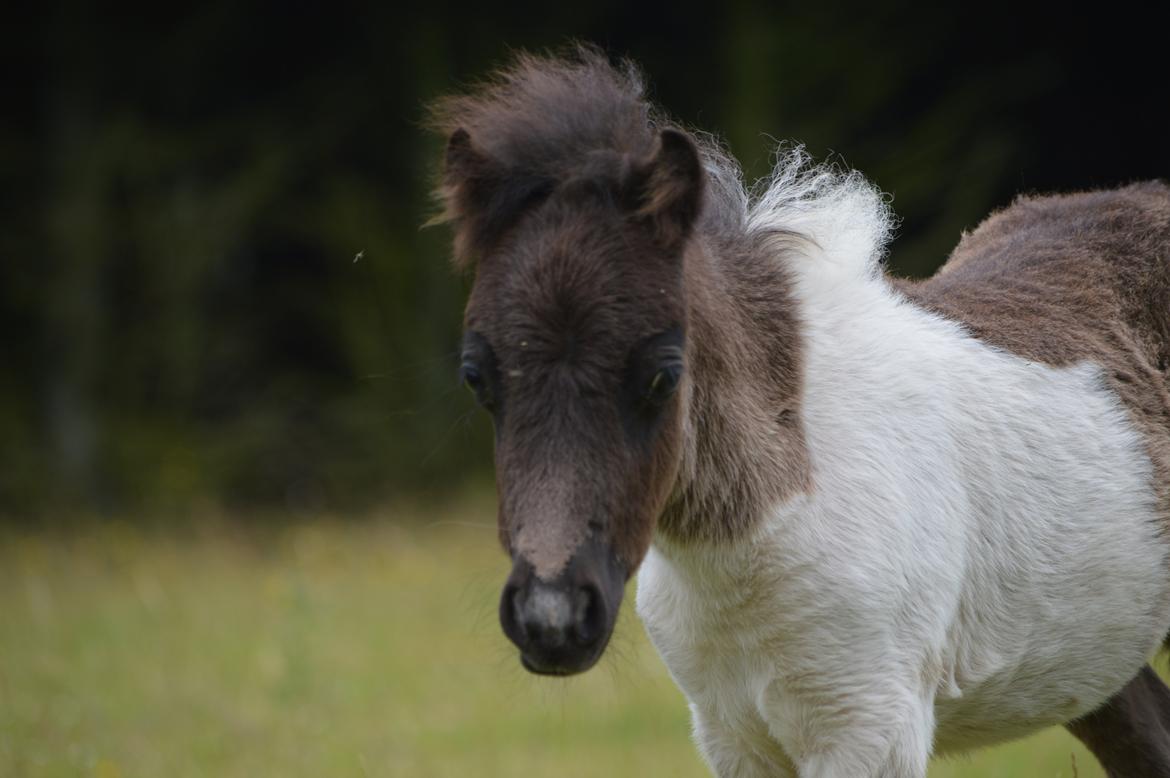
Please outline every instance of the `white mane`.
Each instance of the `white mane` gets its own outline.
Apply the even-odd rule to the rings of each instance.
[[[707,172],[720,206],[715,206],[720,217],[732,220],[751,237],[764,238],[771,236],[798,237],[808,244],[822,260],[837,264],[850,273],[871,276],[879,272],[880,263],[897,224],[887,197],[857,171],[844,168],[832,162],[815,163],[803,145],[780,145],[775,152],[776,162],[772,173],[749,188],[744,185],[740,167],[709,137],[701,137]]]

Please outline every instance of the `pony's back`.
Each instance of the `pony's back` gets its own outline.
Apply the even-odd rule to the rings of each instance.
[[[1102,366],[1105,379],[1128,408],[1145,439],[1153,463],[1163,516],[1170,527],[1170,187],[1162,182],[1145,182],[1114,190],[1023,198],[984,221],[973,233],[965,234],[945,265],[929,280],[897,285],[913,302],[963,324],[978,339],[1030,360],[1060,366],[1089,361]]]
[[[945,265],[930,280],[902,287],[910,297],[933,310],[963,322],[977,336],[1024,357],[1052,364],[1066,364],[1088,358],[1107,358],[1121,350],[1141,366],[1164,373],[1170,365],[1170,188],[1159,182],[1147,182],[1120,189],[1059,196],[1025,197],[987,219],[973,232],[965,235]]]

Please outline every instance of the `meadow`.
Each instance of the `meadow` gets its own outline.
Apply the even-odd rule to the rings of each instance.
[[[220,516],[178,525],[105,522],[32,532],[0,529],[0,776],[484,776],[707,776],[690,740],[687,708],[647,641],[632,609],[626,606],[610,651],[599,667],[578,679],[550,680],[527,676],[497,627],[495,601],[508,566],[496,544],[490,502],[475,498],[441,510],[404,509],[354,522],[324,516],[291,524],[240,525]],[[1056,728],[1020,742],[932,765],[931,778],[1092,778],[1103,775],[1085,749]]]

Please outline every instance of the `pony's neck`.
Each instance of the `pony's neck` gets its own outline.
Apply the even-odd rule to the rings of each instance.
[[[746,537],[770,509],[814,488],[806,430],[808,380],[814,341],[818,346],[816,358],[831,364],[841,336],[853,343],[858,320],[897,314],[897,302],[882,279],[879,258],[893,226],[884,197],[855,173],[812,164],[801,148],[781,154],[765,189],[755,198],[743,190],[734,166],[722,161],[717,151],[708,150],[709,191],[706,209],[685,258],[685,284],[688,306],[689,395],[685,396],[684,449],[677,483],[659,523],[661,541],[673,545],[717,542]]]
[[[660,535],[671,544],[724,543],[746,536],[769,508],[810,487],[810,471],[801,419],[802,339],[792,279],[777,253],[778,247],[761,241],[725,242],[701,236],[694,241],[685,258],[685,283],[688,300],[688,358],[689,394],[684,397],[682,460],[675,488],[659,522]]]

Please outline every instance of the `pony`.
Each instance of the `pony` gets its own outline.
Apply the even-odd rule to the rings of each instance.
[[[715,775],[923,778],[930,757],[1003,741],[1058,723],[1070,729],[1114,776],[1170,776],[1170,693],[1147,664],[1170,628],[1170,189],[1158,182],[1059,196],[1022,197],[963,237],[938,274],[922,282],[890,278],[881,265],[894,223],[886,198],[858,173],[815,162],[799,147],[781,148],[773,175],[752,190],[716,140],[673,124],[648,102],[639,70],[584,45],[561,55],[521,55],[478,88],[437,101],[431,118],[447,141],[438,192],[457,267],[475,275],[466,307],[460,374],[493,421],[500,543],[514,562],[498,605],[502,628],[532,673],[564,676],[591,668],[605,650],[628,579],[637,574],[636,608],[662,660],[690,703],[695,743]]]

